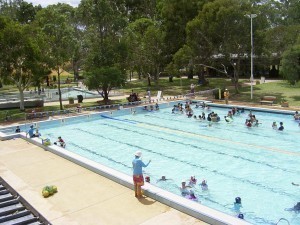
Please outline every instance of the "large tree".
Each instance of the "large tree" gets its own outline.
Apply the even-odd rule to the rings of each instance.
[[[166,46],[164,54],[166,55],[165,62],[168,63],[171,61],[173,55],[185,44],[186,40],[186,27],[187,23],[196,17],[198,13],[198,10],[202,8],[202,5],[208,0],[197,1],[199,0],[188,0],[190,1],[182,0],[158,0],[157,3],[159,18],[161,21],[162,26],[161,26],[165,33],[165,37],[164,41]]]
[[[285,51],[283,54],[281,62],[282,66],[281,73],[282,74],[284,78],[288,80],[290,84],[294,84],[298,82],[300,79],[300,39],[299,37],[299,42]]]
[[[202,10],[195,19],[188,24],[187,29],[187,43],[194,52],[193,64],[210,64],[217,59],[226,63],[227,64],[231,64],[234,70],[232,76],[232,80],[235,86],[236,93],[239,93],[238,83],[240,71],[241,59],[250,58],[250,19],[245,16],[248,14],[255,12],[250,12],[251,6],[248,1],[228,0],[215,0],[204,5]],[[260,54],[259,50],[261,45],[259,42],[262,38],[257,38],[257,35],[259,35],[257,21],[261,21],[263,24],[263,19],[259,17],[253,20],[253,24],[255,41],[255,52],[258,56]]]
[[[86,73],[85,83],[88,87],[89,89],[93,89],[97,91],[104,99],[106,104],[107,102],[108,104],[108,96],[113,87],[119,87],[125,84],[126,78],[126,74],[119,69],[120,68],[112,67],[101,67],[99,68],[95,68]]]
[[[71,20],[73,13],[74,9],[70,6],[66,4],[60,4],[55,5],[51,5],[45,8],[38,12],[36,19],[37,24],[43,31],[47,37],[47,40],[49,44],[48,53],[50,57],[47,63],[53,69],[57,72],[58,80],[58,90],[60,106],[61,111],[63,109],[61,93],[61,89],[60,88],[61,84],[61,80],[60,78],[61,74],[64,70],[65,64],[70,61],[73,55],[74,49],[74,30],[71,24]]]
[[[43,50],[47,48],[41,29],[35,28],[31,25],[20,25],[19,23],[0,17],[0,76],[5,82],[14,84],[18,88],[20,96],[20,110],[24,110],[24,90],[32,84],[34,80],[38,80],[45,75],[47,69],[45,65],[45,55]]]
[[[157,83],[159,76],[163,63],[164,41],[165,33],[161,29],[160,24],[150,19],[145,18],[141,18],[131,23],[127,26],[126,31],[124,37],[128,47],[128,53],[127,64],[130,68],[130,70],[137,70],[140,78],[141,78],[141,75],[146,76],[152,75]],[[151,85],[149,81],[149,85]]]
[[[126,54],[126,47],[121,39],[123,30],[126,25],[126,20],[120,6],[118,1],[108,0],[82,0],[78,8],[78,15],[80,19],[82,28],[85,34],[84,40],[85,40],[84,46],[86,47],[86,57],[84,63],[84,69],[89,76],[93,72],[95,77],[99,74],[115,74],[110,76],[105,76],[110,79],[109,84],[110,82],[109,88],[106,88],[106,85],[101,85],[103,88],[103,93],[104,101],[108,103],[108,98],[109,90],[115,85],[119,85],[119,82],[114,82],[115,76],[120,76],[118,80],[122,80],[124,69],[124,65]],[[90,82],[87,82],[89,89],[93,88]],[[116,72],[117,68],[120,72]]]

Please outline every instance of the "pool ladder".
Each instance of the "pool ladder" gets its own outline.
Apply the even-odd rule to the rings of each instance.
[[[287,225],[291,225],[290,224],[288,220],[284,218],[280,218],[276,224],[274,225],[278,225],[279,222],[282,221],[282,220],[287,222],[289,224]]]

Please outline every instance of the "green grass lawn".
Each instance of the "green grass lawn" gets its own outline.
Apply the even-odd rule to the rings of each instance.
[[[239,101],[250,102],[259,102],[262,96],[276,96],[276,101],[274,102],[280,104],[281,100],[285,99],[286,100],[288,101],[290,106],[300,106],[300,83],[297,84],[293,86],[291,86],[288,82],[284,81],[277,81],[279,82],[274,82],[266,83],[255,85],[253,87],[253,100],[250,99],[251,91],[251,87],[249,86],[245,86],[240,89],[241,93],[236,95],[232,95],[231,99]]]

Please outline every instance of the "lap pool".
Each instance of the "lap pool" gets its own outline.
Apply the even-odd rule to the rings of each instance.
[[[135,151],[139,150],[143,152],[144,163],[151,159],[151,164],[144,171],[151,179],[151,183],[170,192],[181,195],[179,188],[182,180],[188,180],[190,176],[195,175],[199,182],[193,187],[193,189],[201,204],[236,217],[237,213],[243,213],[245,220],[253,224],[275,224],[281,218],[287,219],[291,225],[300,224],[300,214],[293,211],[284,210],[294,206],[300,199],[300,186],[291,185],[292,182],[300,183],[300,149],[300,128],[291,115],[258,111],[252,111],[261,124],[257,127],[247,128],[244,123],[248,116],[249,109],[240,115],[236,115],[231,123],[226,123],[224,119],[229,109],[212,106],[209,112],[191,105],[197,116],[203,112],[208,113],[213,111],[221,117],[221,121],[210,126],[207,121],[201,121],[189,118],[184,114],[171,114],[173,102],[169,105],[161,105],[160,110],[151,112],[136,108],[136,113],[132,114],[128,109],[61,120],[39,123],[39,127],[43,137],[49,137],[53,143],[59,135],[67,142],[67,150],[75,153],[128,175],[132,175],[131,162]],[[272,121],[283,122],[285,128],[283,132],[272,129]],[[239,209],[235,208],[233,204],[236,197],[241,197],[243,206]],[[208,191],[203,191],[199,185],[202,179],[208,180]],[[171,180],[156,182],[162,175]]]

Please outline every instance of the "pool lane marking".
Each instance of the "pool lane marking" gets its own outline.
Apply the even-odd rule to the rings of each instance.
[[[150,129],[147,129],[147,131],[141,132],[134,130],[122,127],[120,127],[110,123],[102,123],[102,125],[109,126],[107,127],[114,128],[120,130],[122,130],[128,132],[132,132],[136,134],[143,135],[149,137],[149,136],[154,138],[170,142],[182,145],[187,146],[201,150],[201,151],[212,152],[219,155],[226,156],[234,158],[238,158],[242,160],[248,161],[248,162],[260,164],[271,168],[273,169],[277,169],[281,170],[285,172],[294,173],[298,174],[298,171],[292,171],[269,164],[267,162],[251,160],[249,158],[245,158],[239,155],[232,154],[227,152],[226,153],[218,151],[216,151],[212,149],[204,148],[197,145],[191,144],[189,143],[179,142],[165,138],[157,136],[154,136],[146,132]],[[244,151],[246,152],[252,154],[251,149],[247,150]],[[233,148],[238,150],[238,146],[237,146]]]
[[[153,128],[159,128],[160,130],[164,130],[168,132],[172,131],[171,132],[180,134],[184,134],[192,136],[200,137],[205,138],[209,140],[218,141],[223,141],[227,142],[241,145],[245,146],[258,148],[270,151],[281,153],[285,154],[290,155],[300,156],[300,153],[296,152],[293,152],[285,150],[274,148],[257,145],[250,144],[232,141],[231,140],[213,137],[207,136],[208,135],[197,134],[185,131],[175,130],[166,127],[162,127],[158,125],[152,125],[141,122],[137,124],[139,126]]]
[[[284,192],[284,191],[275,187],[269,187],[255,181],[252,181],[248,179],[241,177],[236,177],[230,174],[224,173],[220,171],[215,170],[211,170],[211,169],[205,166],[195,163],[197,162],[192,162],[184,160],[183,159],[174,157],[167,154],[163,154],[162,152],[153,150],[148,148],[139,146],[134,144],[129,141],[129,143],[125,142],[122,140],[116,140],[115,138],[111,138],[103,135],[79,128],[77,130],[91,135],[96,137],[100,137],[117,143],[126,145],[134,148],[138,148],[144,151],[148,152],[179,162],[185,164],[183,165],[188,165],[194,167],[200,168],[202,170],[209,171],[209,172],[217,174],[230,179],[233,179],[239,182],[248,183],[272,192],[275,193],[279,193],[277,194],[288,196],[292,198],[296,198],[296,196],[292,194]]]

